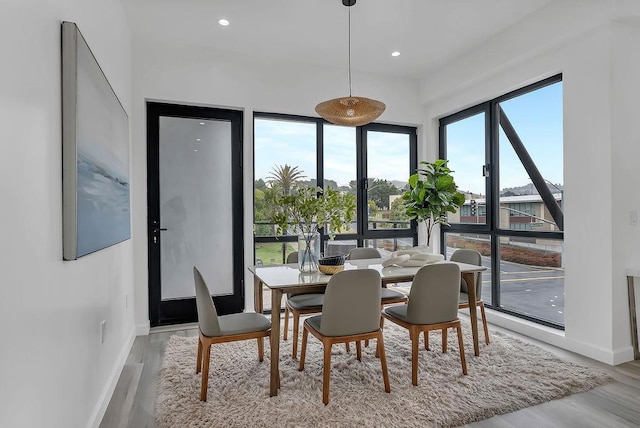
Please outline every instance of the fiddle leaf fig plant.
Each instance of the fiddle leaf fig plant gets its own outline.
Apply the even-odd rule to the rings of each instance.
[[[429,246],[433,230],[436,224],[449,226],[446,215],[450,213],[455,213],[465,203],[465,196],[458,191],[451,170],[446,166],[447,160],[439,159],[432,163],[423,161],[419,163],[424,166],[418,169],[416,173],[410,176],[409,181],[410,190],[406,191],[402,196],[406,215],[412,220],[425,223],[427,232],[427,246]]]

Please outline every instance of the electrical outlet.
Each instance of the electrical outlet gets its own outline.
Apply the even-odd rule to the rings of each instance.
[[[638,211],[636,210],[631,210],[630,213],[630,225],[633,226],[637,226],[638,222]]]
[[[100,339],[102,344],[103,344],[105,340],[106,322],[107,324],[106,320],[102,320],[100,324]]]

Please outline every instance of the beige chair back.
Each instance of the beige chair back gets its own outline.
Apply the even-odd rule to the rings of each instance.
[[[205,336],[222,336],[221,332],[216,309],[208,288],[199,270],[194,266],[193,270],[195,283],[197,312],[199,328]]]
[[[378,258],[382,258],[381,254],[377,249],[365,247],[359,247],[352,249],[349,253],[347,258],[351,260],[366,259]]]
[[[326,336],[341,336],[365,333],[376,331],[379,327],[380,319],[381,281],[380,274],[375,270],[369,269],[346,270],[333,275],[327,285],[322,310],[320,332]]]
[[[482,262],[481,255],[478,251],[469,249],[458,249],[451,255],[450,260],[451,261],[481,266]],[[481,300],[482,285],[481,276],[481,272],[475,273],[476,295],[476,300]],[[464,293],[468,293],[467,283],[464,279],[460,279],[460,290]]]
[[[444,262],[426,265],[419,269],[413,280],[409,296],[407,311],[407,322],[413,324],[435,324],[447,322],[454,320],[458,317],[460,270],[456,264]]]
[[[298,252],[292,252],[287,256],[286,261],[287,264],[294,263],[298,263]]]

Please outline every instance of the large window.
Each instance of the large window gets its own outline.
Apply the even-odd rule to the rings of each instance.
[[[564,248],[563,241],[564,219],[562,206],[564,193],[563,177],[562,100],[562,79],[558,75],[442,119],[440,123],[440,157],[448,159],[459,188],[466,196],[466,203],[459,212],[449,218],[451,226],[441,230],[445,256],[460,247],[477,249],[483,255],[484,263],[492,268],[483,277],[483,301],[492,308],[544,324],[560,328],[564,327]]]
[[[297,251],[297,237],[292,235],[275,237],[275,228],[268,220],[268,192],[278,191],[295,192],[297,188],[307,186],[333,187],[357,197],[357,211],[355,221],[331,241],[324,230],[322,237],[322,247],[325,255],[344,253],[358,246],[376,247],[384,256],[395,250],[417,245],[417,234],[415,224],[407,221],[399,207],[399,197],[406,189],[408,178],[417,168],[417,144],[416,129],[412,127],[372,124],[361,127],[343,127],[330,124],[322,119],[278,114],[256,113],[254,119],[254,223],[255,264],[283,264],[289,254]],[[265,308],[270,306],[270,298],[265,296]]]

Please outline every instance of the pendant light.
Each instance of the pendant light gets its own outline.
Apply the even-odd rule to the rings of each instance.
[[[385,110],[385,104],[379,101],[363,97],[352,96],[351,91],[351,28],[350,10],[351,6],[355,5],[356,0],[342,0],[343,5],[348,6],[348,18],[349,22],[348,29],[349,36],[348,41],[349,63],[348,62],[349,80],[349,96],[333,99],[319,103],[314,109],[321,117],[330,122],[338,125],[353,126],[361,126],[369,123],[378,118]]]

